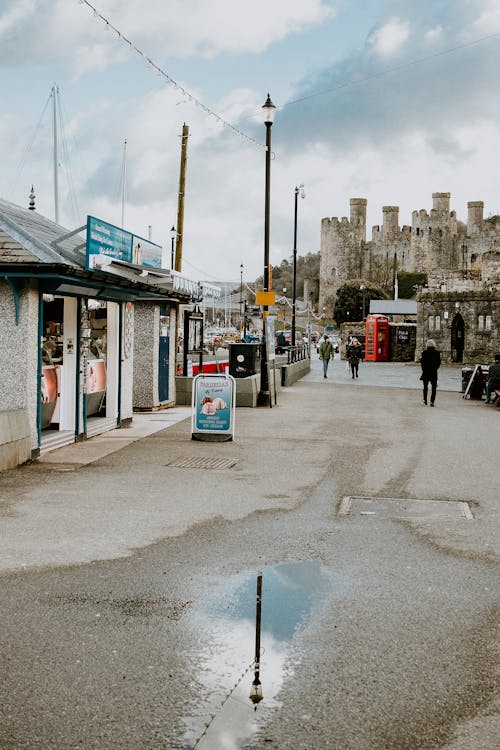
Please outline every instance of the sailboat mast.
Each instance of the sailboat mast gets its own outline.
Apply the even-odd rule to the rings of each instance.
[[[54,196],[55,218],[55,222],[59,224],[59,205],[58,182],[58,145],[57,122],[57,99],[58,89],[57,84],[54,84],[52,89],[53,103],[53,156],[54,164],[53,162],[54,176]]]
[[[125,214],[125,197],[126,177],[126,173],[127,145],[127,141],[125,138],[123,149],[122,177],[122,181],[121,210],[121,225],[122,229],[124,228]]]

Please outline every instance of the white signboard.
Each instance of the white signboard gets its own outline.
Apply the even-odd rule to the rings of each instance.
[[[236,394],[236,388],[235,379],[229,374],[213,374],[203,373],[196,376],[193,381],[192,400],[192,438],[198,440],[229,441],[233,439],[234,433]]]

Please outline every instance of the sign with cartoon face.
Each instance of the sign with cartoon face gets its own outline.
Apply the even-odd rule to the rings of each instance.
[[[194,378],[193,384],[192,407],[193,411],[192,418],[192,427],[193,437],[199,434],[206,434],[231,435],[223,439],[231,439],[234,432],[235,390],[235,381],[232,376],[225,374],[202,374]]]

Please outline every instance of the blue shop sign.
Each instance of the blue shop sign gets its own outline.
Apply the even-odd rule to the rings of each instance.
[[[162,252],[161,246],[94,217],[88,215],[87,220],[86,267],[90,270],[93,266],[93,256],[103,255],[116,260],[143,266],[161,268]]]

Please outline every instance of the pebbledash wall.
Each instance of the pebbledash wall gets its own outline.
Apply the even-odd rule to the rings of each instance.
[[[489,361],[499,351],[500,245],[500,216],[484,217],[483,201],[472,201],[467,204],[468,214],[466,223],[459,221],[455,211],[450,211],[450,193],[434,193],[432,211],[412,211],[412,225],[399,226],[399,207],[383,206],[383,225],[372,227],[372,240],[366,240],[366,198],[350,199],[350,219],[324,218],[321,223],[321,242],[319,306],[332,316],[337,289],[349,279],[361,278],[379,283],[384,276],[390,283],[397,270],[428,273],[429,283],[417,298],[419,303],[416,355],[418,359],[427,338],[431,337],[440,343],[444,361],[457,362]],[[457,333],[463,326],[463,347],[457,347]]]
[[[14,467],[37,455],[41,447],[38,422],[39,384],[38,370],[39,352],[39,321],[40,297],[37,280],[25,281],[18,290],[16,319],[16,297],[9,283],[0,280],[0,470]],[[128,356],[123,356],[120,368],[120,390],[117,395],[120,422],[125,425],[132,420],[133,357],[131,350]],[[79,434],[74,434],[73,441],[84,434],[81,421]],[[80,413],[83,394],[80,378]],[[77,341],[77,331],[71,332],[73,340]],[[82,367],[80,359],[80,372]]]
[[[17,324],[14,293],[8,282],[0,281],[0,466],[0,470],[13,467],[28,460],[31,456],[32,446],[37,443],[37,394],[36,390],[38,353],[38,292],[34,285],[30,288],[26,288],[19,294],[19,310]]]

